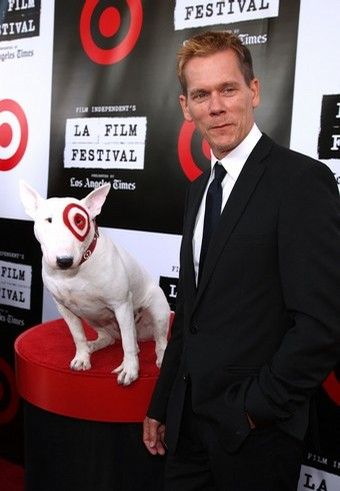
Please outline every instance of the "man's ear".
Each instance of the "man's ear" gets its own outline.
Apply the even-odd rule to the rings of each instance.
[[[253,108],[255,108],[259,106],[260,102],[260,83],[258,79],[256,78],[254,78],[250,83],[250,89],[252,92],[252,104]]]
[[[111,183],[107,183],[101,186],[94,190],[83,199],[81,201],[86,208],[90,211],[90,215],[92,219],[99,215],[102,207],[105,201],[111,187]]]
[[[182,109],[183,115],[186,121],[192,122],[193,120],[190,113],[187,102],[187,97],[183,94],[179,96],[179,101]]]

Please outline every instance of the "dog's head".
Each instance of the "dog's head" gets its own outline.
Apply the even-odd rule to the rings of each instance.
[[[20,181],[20,196],[26,212],[34,221],[34,233],[41,246],[44,259],[49,266],[54,269],[64,269],[77,268],[83,261],[84,255],[95,239],[96,227],[94,220],[100,212],[110,188],[109,183],[99,187],[90,193],[82,200],[68,197],[43,199],[41,195],[24,181]]]

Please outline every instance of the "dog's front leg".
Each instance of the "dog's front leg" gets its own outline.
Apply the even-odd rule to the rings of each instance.
[[[130,293],[128,301],[122,304],[117,308],[115,308],[115,313],[120,329],[124,356],[122,364],[112,371],[118,374],[117,381],[119,384],[128,385],[138,378],[139,367],[137,337],[136,332],[131,294]]]
[[[91,369],[90,356],[90,351],[86,336],[83,328],[81,320],[65,307],[57,302],[57,306],[59,311],[63,317],[67,324],[71,333],[76,348],[76,352],[75,356],[70,363],[70,368],[78,371]]]

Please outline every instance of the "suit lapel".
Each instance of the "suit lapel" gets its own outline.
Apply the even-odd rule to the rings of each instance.
[[[197,305],[215,267],[220,255],[229,239],[230,236],[251,196],[258,182],[261,178],[266,168],[264,161],[269,152],[273,142],[265,135],[263,135],[248,158],[236,182],[222,213],[218,226],[211,239],[197,293],[195,306]]]

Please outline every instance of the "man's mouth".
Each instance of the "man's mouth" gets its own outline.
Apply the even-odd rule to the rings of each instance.
[[[230,123],[220,123],[222,124],[215,125],[210,127],[210,130],[222,130],[227,128],[233,125]]]

